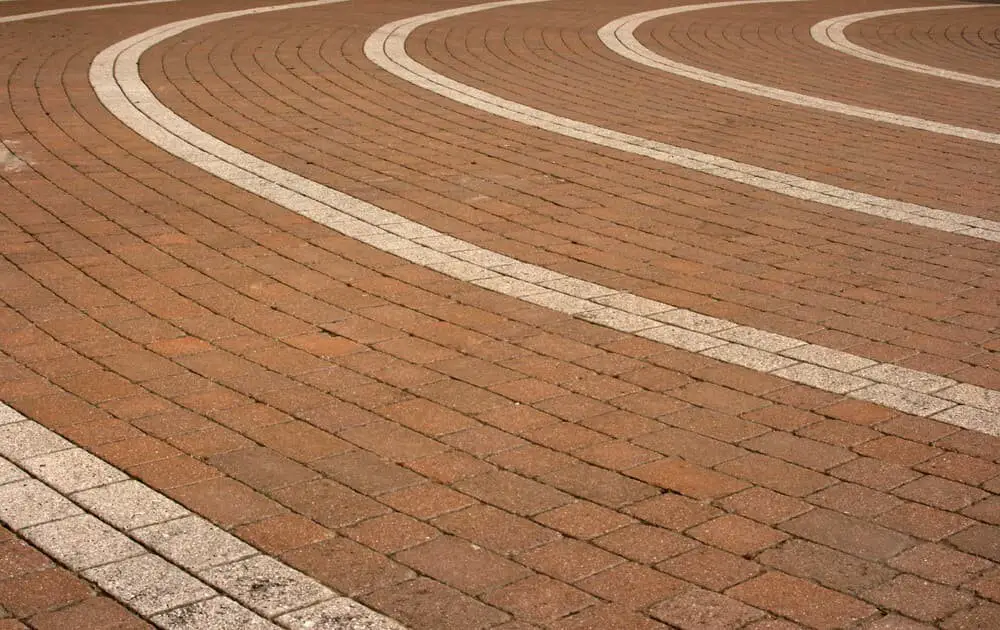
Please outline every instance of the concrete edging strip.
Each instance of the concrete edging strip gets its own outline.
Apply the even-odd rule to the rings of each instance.
[[[191,28],[229,18],[280,10],[328,5],[340,0],[318,0],[223,13],[160,26],[118,43],[99,53],[91,67],[91,82],[100,100],[117,118],[153,144],[233,184],[378,249],[472,284],[618,330],[836,393],[1000,436],[1000,393],[942,377],[877,362],[843,352],[696,313],[575,278],[517,260],[446,235],[257,158],[202,131],[163,105],[142,81],[138,69],[139,58],[149,47]],[[366,43],[365,50],[380,66],[397,68],[383,50],[410,65],[406,79],[425,86],[437,80],[416,74],[404,50],[406,36],[418,25],[450,15],[513,3],[504,2],[448,11],[394,23],[378,30]]]
[[[166,630],[218,630],[226,628],[245,630],[406,630],[400,624],[338,594],[309,577],[262,553],[150,488],[0,402],[0,521],[54,558],[92,582],[144,618]]]
[[[992,6],[984,4],[964,4],[962,5],[927,6],[866,12],[836,17],[816,23],[810,30],[811,37],[818,43],[842,53],[875,63],[942,78],[993,88],[1000,88],[1000,80],[945,69],[918,63],[876,52],[851,41],[847,38],[845,31],[849,26],[862,21],[887,16],[929,11],[978,8]]]

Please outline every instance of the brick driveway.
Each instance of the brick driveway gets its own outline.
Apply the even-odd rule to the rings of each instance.
[[[997,628],[1000,617],[1000,242],[985,235],[1000,218],[1000,148],[993,142],[880,122],[743,93],[627,61],[604,45],[597,31],[616,18],[684,2],[566,0],[502,6],[430,22],[409,35],[404,53],[457,83],[559,117],[880,198],[984,220],[982,233],[964,233],[858,212],[570,137],[496,115],[383,71],[364,44],[385,23],[468,5],[468,0],[357,0],[226,19],[193,27],[146,50],[138,64],[142,81],[165,107],[229,147],[463,242],[591,284],[715,319],[662,319],[704,335],[716,321],[839,352],[873,369],[908,368],[906,382],[871,378],[879,397],[781,377],[755,362],[793,356],[757,345],[738,357],[671,345],[473,284],[338,232],[248,189],[243,175],[226,180],[164,150],[120,121],[95,95],[90,66],[102,49],[161,24],[269,3],[179,0],[0,23],[0,303],[0,401],[295,569],[414,630],[736,628]],[[915,6],[915,1],[815,1],[697,9],[644,22],[635,39],[661,57],[729,77],[953,128],[998,133],[996,88],[881,65],[830,50],[810,38],[810,26],[833,16]],[[0,628],[143,628],[145,622],[25,541],[13,526],[0,530]],[[984,5],[871,18],[846,27],[848,39],[882,55],[997,80],[1000,6]],[[0,15],[85,6],[87,2],[14,0],[0,5]],[[946,387],[976,417],[920,406]]]

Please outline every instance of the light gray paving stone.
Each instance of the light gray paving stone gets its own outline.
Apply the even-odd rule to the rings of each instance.
[[[131,535],[174,563],[196,573],[209,567],[230,562],[251,556],[257,553],[254,548],[200,517],[192,515],[186,517],[132,530]]]
[[[439,263],[430,263],[426,265],[429,268],[459,280],[470,282],[480,280],[499,277],[497,273],[481,266],[458,260]]]
[[[18,464],[30,458],[72,448],[73,444],[34,421],[10,423],[0,426],[0,454],[11,461]]]
[[[28,459],[23,464],[24,468],[60,492],[68,494],[129,479],[126,474],[95,456],[79,448],[70,449]]]
[[[356,239],[377,248],[391,253],[396,250],[412,248],[412,243],[406,239],[384,231],[382,234],[357,234],[352,236]]]
[[[620,293],[613,289],[575,278],[565,277],[555,280],[541,282],[542,286],[576,297],[589,300],[594,298],[603,297]]]
[[[733,343],[730,343],[702,351],[701,354],[733,364],[764,372],[768,372],[793,365],[799,362],[780,355]]]
[[[22,469],[0,456],[0,486],[13,482],[28,479],[28,475]]]
[[[968,384],[959,384],[937,392],[935,395],[958,403],[975,407],[1000,414],[1000,391],[983,389],[984,388]]]
[[[1000,437],[1000,414],[964,405],[959,405],[933,415],[933,418],[950,424]]]
[[[415,222],[406,220],[398,223],[387,224],[383,226],[385,230],[412,241],[413,239],[420,238],[434,237],[441,235],[437,231]]]
[[[143,616],[147,617],[215,596],[216,592],[199,580],[157,556],[146,554],[88,570],[81,573],[84,577],[94,582],[108,593]]]
[[[590,322],[600,324],[624,332],[635,332],[641,330],[661,326],[658,322],[648,318],[631,314],[617,309],[608,307],[579,314],[579,318]]]
[[[842,372],[853,372],[875,365],[875,361],[833,349],[811,344],[807,344],[785,350],[780,353],[785,356]]]
[[[415,242],[440,252],[447,253],[456,254],[460,252],[472,252],[475,248],[470,244],[454,237],[443,235],[436,235],[436,236],[416,238]]]
[[[658,321],[675,325],[693,331],[709,334],[736,327],[735,323],[704,315],[685,309],[678,308],[670,311],[654,315],[652,318]]]
[[[83,510],[38,480],[28,479],[0,486],[0,519],[10,528],[16,531],[32,526],[81,514]]]
[[[270,557],[258,555],[250,558],[212,568],[200,574],[203,579],[251,609],[269,618],[335,598],[334,592],[314,580]]]
[[[26,421],[26,418],[18,412],[4,403],[0,402],[0,426]]]
[[[362,605],[347,598],[338,598],[312,607],[278,617],[276,621],[290,630],[407,630],[401,624]]]
[[[500,267],[517,263],[518,261],[505,255],[477,247],[454,253],[455,257],[470,263],[494,270]]]
[[[150,620],[163,630],[278,630],[279,626],[263,618],[226,597],[217,597],[191,604],[153,616]]]
[[[645,316],[649,316],[670,311],[675,310],[675,307],[656,301],[625,293],[619,293],[595,298],[594,301],[600,304],[625,311],[634,315]]]
[[[457,262],[452,256],[423,246],[415,246],[410,248],[394,250],[394,254],[400,257],[415,263],[423,265],[428,265],[434,263],[442,263]]]
[[[878,382],[896,386],[906,389],[924,393],[932,393],[956,384],[955,380],[888,364],[882,364],[863,369],[855,372],[856,375]]]
[[[789,367],[776,370],[771,373],[776,376],[821,389],[833,393],[844,394],[871,385],[871,381],[845,373],[811,364],[800,363]]]
[[[726,340],[743,344],[758,349],[778,353],[797,346],[805,345],[805,342],[785,336],[744,326],[738,326],[714,333],[719,337]]]
[[[89,514],[76,516],[24,529],[21,534],[48,554],[75,571],[81,571],[146,553],[145,549],[126,536]]]
[[[510,276],[527,282],[538,283],[561,279],[565,277],[561,274],[532,264],[520,262],[497,266],[492,269],[504,275]]]
[[[544,292],[521,296],[523,300],[567,314],[573,315],[602,308],[601,306],[587,300],[571,296],[564,293],[552,290],[545,290]]]
[[[932,396],[886,384],[877,384],[850,393],[852,397],[891,407],[913,415],[922,416],[930,416],[949,408],[955,406],[953,402]]]
[[[78,503],[114,526],[126,531],[162,522],[189,515],[188,511],[178,504],[135,480],[129,480],[77,493],[72,497]]]
[[[540,293],[548,291],[548,290],[535,284],[509,277],[498,276],[496,277],[472,281],[475,285],[513,297],[523,297],[528,295]]]
[[[635,332],[639,336],[685,350],[697,352],[725,344],[726,342],[711,336],[670,325],[663,325],[657,327]]]

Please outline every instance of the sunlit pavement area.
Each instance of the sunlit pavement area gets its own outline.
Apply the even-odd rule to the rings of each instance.
[[[0,630],[247,629],[327,630],[1000,629],[1000,86],[1000,4],[881,0],[688,3],[676,0],[516,0],[474,5],[467,0],[155,1],[0,0],[0,472]]]

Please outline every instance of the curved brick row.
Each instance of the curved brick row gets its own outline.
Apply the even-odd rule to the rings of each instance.
[[[991,87],[1000,87],[1000,80],[969,74],[917,63],[903,59],[882,54],[851,42],[844,33],[846,29],[862,21],[891,15],[908,14],[921,11],[975,8],[975,5],[950,5],[942,7],[922,7],[860,13],[825,20],[816,24],[809,31],[816,41],[835,50],[873,62],[907,70],[958,81]]]
[[[956,13],[936,6],[934,11],[871,18],[851,25],[843,33],[850,42],[863,42],[867,49],[879,54],[957,72],[967,73],[996,80],[996,47],[1000,40],[994,29],[982,28],[980,15],[995,23],[997,7],[989,3],[969,3]],[[963,8],[973,8],[975,12],[969,13]]]
[[[813,627],[912,620],[952,624],[988,623],[993,606],[997,441],[981,434],[843,398],[584,322],[450,279],[316,225],[160,152],[112,119],[88,88],[87,68],[98,51],[122,38],[177,19],[239,8],[222,2],[134,15],[120,12],[102,35],[9,66],[13,116],[0,118],[18,169],[4,173],[3,273],[0,398],[260,549],[415,628],[552,628],[685,626],[711,608],[720,627],[792,622]],[[654,293],[663,290],[664,268],[643,283],[618,270],[658,261],[684,272],[697,262],[721,277],[726,259],[696,254],[736,249],[736,224],[685,249],[585,204],[569,205],[615,180],[633,182],[655,171],[571,143],[541,143],[537,134],[450,105],[375,70],[361,55],[361,43],[382,23],[421,12],[411,2],[356,3],[241,19],[168,40],[143,56],[143,79],[163,102],[197,126],[252,154],[449,234],[564,273]],[[840,255],[800,232],[787,233],[781,254],[804,262],[810,249],[828,264]],[[753,326],[756,308],[733,309],[735,294],[700,300],[675,288],[670,295],[727,308]],[[684,214],[656,210],[657,203],[643,206],[671,236],[680,235]],[[917,242],[939,253],[954,245],[915,238],[911,230],[890,248],[896,256]],[[687,204],[722,226],[750,196],[720,211]],[[881,247],[865,255],[875,272],[899,269]],[[562,169],[527,159],[554,148]],[[990,248],[958,251],[962,270]],[[859,230],[855,218],[825,224],[828,229]],[[608,180],[590,181],[596,163]],[[38,21],[26,34],[47,33]],[[617,242],[596,239],[611,229]]]

